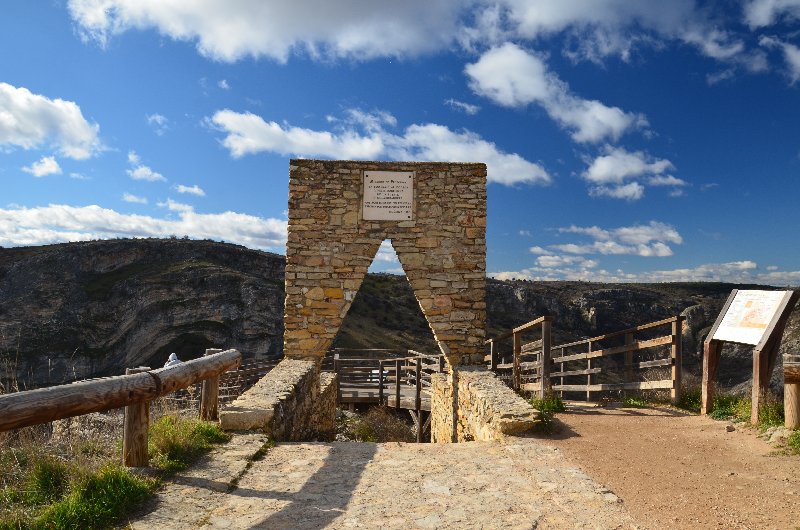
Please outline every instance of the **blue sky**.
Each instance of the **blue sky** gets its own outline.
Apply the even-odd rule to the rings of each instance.
[[[477,161],[489,165],[488,272],[501,278],[661,281],[710,280],[800,285],[800,185],[800,0],[694,1],[604,0],[408,0],[404,2],[368,0],[271,2],[256,0],[94,0],[44,1],[4,0],[0,29],[0,245],[5,247],[102,238],[184,236],[222,240],[280,253],[285,249],[288,161],[292,157],[347,159]],[[397,272],[399,265],[385,246],[373,268]]]

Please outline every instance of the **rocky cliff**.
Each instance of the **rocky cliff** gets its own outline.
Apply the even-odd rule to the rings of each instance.
[[[0,370],[7,385],[13,374],[20,385],[52,383],[95,375],[121,374],[127,366],[161,366],[171,351],[186,359],[197,357],[208,347],[237,348],[255,357],[281,354],[284,257],[226,244],[178,239],[174,240],[124,240],[98,241],[0,250]]]
[[[24,386],[57,382],[91,376],[123,373],[125,368],[140,365],[161,366],[171,351],[183,359],[195,358],[207,347],[238,348],[246,358],[274,357],[282,354],[283,275],[284,257],[223,243],[171,239],[98,241],[0,250],[0,385],[15,379]],[[554,341],[561,342],[597,335],[680,314],[686,317],[684,328],[685,365],[690,373],[699,374],[703,341],[732,288],[758,288],[714,283],[662,284],[601,284],[582,282],[487,281],[488,336],[495,335],[542,315],[555,316]],[[346,347],[410,348],[436,352],[435,342],[407,281],[401,276],[369,274],[357,296],[334,345]],[[748,380],[751,372],[751,348],[727,347],[719,374],[721,384],[736,385]],[[787,328],[781,352],[800,352],[800,309],[795,310]]]

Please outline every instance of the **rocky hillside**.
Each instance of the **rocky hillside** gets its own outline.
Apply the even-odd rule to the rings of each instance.
[[[207,347],[220,346],[237,348],[255,357],[281,354],[284,256],[250,250],[239,246],[203,241],[177,240],[113,240],[6,249],[0,249],[0,359],[0,372],[5,371],[6,385],[14,372],[20,384],[39,384],[90,376],[124,373],[124,368],[142,365],[161,366],[171,351],[183,359],[197,357]]]
[[[224,243],[170,239],[98,241],[0,250],[0,385],[15,379],[23,385],[54,383],[83,377],[124,373],[124,368],[139,365],[160,366],[173,350],[183,359],[194,358],[209,346],[238,348],[248,358],[274,357],[282,354],[283,257]],[[488,336],[495,335],[544,314],[555,316],[554,340],[558,342],[592,336],[680,314],[687,318],[684,333],[685,366],[698,375],[703,341],[731,289],[753,287],[710,283],[672,284],[601,284],[578,282],[487,281]],[[334,345],[345,347],[411,348],[431,352],[437,351],[430,331],[405,277],[380,274],[368,276],[357,296]],[[751,365],[750,348],[726,348],[719,381],[730,386],[749,379]],[[784,339],[782,350],[800,352],[800,309],[795,309]]]

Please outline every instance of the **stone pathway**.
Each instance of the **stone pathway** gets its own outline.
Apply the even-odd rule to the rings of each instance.
[[[266,441],[257,435],[236,435],[233,441],[168,486],[157,498],[150,513],[131,523],[133,528],[148,529],[188,528],[231,529],[299,529],[338,528],[427,529],[635,528],[635,524],[616,495],[587,476],[562,456],[560,450],[533,440],[515,439],[513,443],[472,442],[459,444],[288,443],[269,449],[264,459],[251,462],[247,459]]]

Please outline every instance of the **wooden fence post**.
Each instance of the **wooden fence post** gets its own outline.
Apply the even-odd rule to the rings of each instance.
[[[497,370],[497,348],[494,339],[489,339],[490,353],[490,364],[489,369],[493,372]]]
[[[676,405],[681,401],[682,383],[682,320],[679,316],[676,321],[672,323],[671,368],[672,387],[671,394],[671,401],[672,405]]]
[[[395,387],[396,409],[399,413],[400,407],[400,390],[401,368],[401,360],[395,360]]]
[[[415,397],[415,406],[417,418],[416,443],[422,443],[422,433],[423,425],[422,421],[421,400],[421,357],[417,357],[415,371],[416,382]]]
[[[513,387],[515,391],[519,391],[521,383],[521,368],[520,364],[521,344],[521,333],[514,332],[513,335],[513,371],[512,375],[513,379]]]
[[[145,401],[129,405],[124,408],[123,443],[123,465],[127,467],[145,467],[149,465],[148,444],[149,414],[150,401]],[[140,367],[136,368],[128,368],[125,375],[129,375],[149,371],[150,367]]]
[[[379,400],[379,404],[383,406],[384,390],[384,380],[383,376],[384,370],[384,361],[379,359],[379,368],[378,381],[379,389],[378,387]]]
[[[631,347],[624,352],[624,368],[623,383],[627,383],[632,382],[633,376],[633,355],[634,351],[632,347],[634,340],[632,333],[625,333],[625,345]],[[628,392],[623,385],[622,396],[627,397]]]
[[[221,376],[217,375],[208,378],[203,381],[201,386],[200,403],[200,419],[204,421],[218,421],[218,415],[219,381]],[[204,357],[224,351],[218,348],[209,348],[205,350]]]
[[[541,371],[540,398],[543,400],[552,387],[550,376],[551,370],[551,363],[552,359],[551,352],[551,322],[548,318],[542,321],[542,340]]]
[[[800,355],[784,355],[783,359],[784,377],[784,394],[785,426],[788,429],[796,429],[800,428]]]

